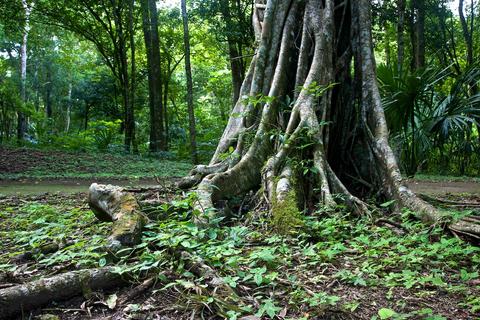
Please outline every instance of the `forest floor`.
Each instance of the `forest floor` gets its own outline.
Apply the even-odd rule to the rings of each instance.
[[[286,319],[480,319],[480,249],[444,232],[440,226],[429,228],[416,220],[410,211],[389,215],[387,208],[379,208],[369,217],[352,217],[341,208],[329,211],[320,209],[300,222],[287,234],[279,233],[271,219],[261,207],[243,217],[243,208],[249,204],[239,204],[229,219],[207,229],[201,229],[191,223],[193,196],[185,195],[165,184],[160,191],[151,190],[137,195],[143,199],[154,199],[164,204],[145,211],[151,220],[147,226],[141,243],[121,257],[113,258],[103,249],[111,227],[109,223],[98,222],[87,204],[86,186],[61,192],[8,194],[0,195],[0,296],[2,289],[78,269],[116,266],[117,272],[131,275],[133,279],[128,286],[107,292],[87,292],[82,296],[52,303],[44,308],[25,313],[18,319],[173,319],[232,319],[255,320],[271,318]],[[470,189],[446,189],[439,181],[409,181],[413,189],[430,195],[437,205],[442,205],[453,217],[478,212],[480,196]],[[216,290],[214,286],[185,266],[178,252],[186,252],[203,260],[232,288],[232,293],[226,294]],[[24,172],[40,172],[26,162],[22,170],[5,174],[2,178],[27,176]],[[42,253],[40,249],[50,243],[62,244],[58,251]],[[154,279],[153,284],[132,295],[145,279]],[[181,175],[186,168],[175,172],[172,176]],[[468,182],[474,188],[478,187],[473,180]],[[9,180],[5,184],[20,183]],[[0,167],[6,163],[2,157]],[[31,252],[28,257],[20,254]]]
[[[89,180],[96,179],[109,181],[116,180],[124,180],[136,182],[137,179],[148,180],[165,177],[181,177],[186,175],[193,165],[187,162],[159,159],[152,157],[104,153],[87,153],[32,149],[33,148],[14,148],[0,145],[0,181],[11,180],[23,181],[42,180],[68,181],[74,180]]]

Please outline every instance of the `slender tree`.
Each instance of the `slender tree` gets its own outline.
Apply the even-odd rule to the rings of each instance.
[[[134,14],[135,0],[129,0],[128,11],[128,22],[127,22],[129,38],[130,56],[130,72],[129,103],[130,104],[128,109],[131,114],[128,120],[131,121],[130,125],[132,126],[131,137],[131,142],[133,149],[133,153],[138,153],[138,146],[136,137],[135,122],[135,112],[134,114],[135,106],[136,75],[135,47],[135,35]]]
[[[21,100],[24,105],[27,103],[26,89],[27,73],[27,64],[28,56],[27,51],[28,37],[30,29],[30,16],[33,4],[34,3],[29,4],[27,0],[22,0],[22,6],[24,10],[24,26],[22,36],[22,41],[20,53],[20,94]],[[17,140],[20,141],[24,139],[26,133],[27,127],[27,120],[23,110],[18,111],[17,136]]]
[[[398,16],[397,27],[397,69],[399,73],[401,72],[403,67],[405,50],[404,37],[405,16],[405,12],[406,8],[405,0],[397,0],[397,12]]]
[[[458,8],[460,20],[462,28],[462,32],[464,40],[466,45],[467,51],[467,56],[466,58],[468,66],[472,65],[474,60],[473,51],[473,41],[474,23],[475,19],[474,10],[474,2],[475,1],[471,0],[470,7],[471,13],[468,21],[465,15],[464,0],[459,0]]]
[[[417,70],[425,67],[425,13],[425,5],[424,0],[415,0],[413,1],[415,20],[415,38],[416,42],[415,47],[415,67]]]
[[[184,33],[185,60],[185,71],[187,83],[187,101],[189,120],[190,147],[192,163],[197,164],[198,162],[198,158],[196,140],[196,125],[193,98],[193,84],[191,67],[190,54],[190,39],[188,23],[188,18],[186,4],[186,0],[182,0],[181,3],[182,16]]]
[[[241,43],[238,42],[232,34],[232,30],[226,30],[226,34],[229,53],[229,57],[231,69],[232,76],[233,94],[233,100],[234,104],[238,100],[242,84],[245,74],[244,66],[242,61],[242,50]],[[220,1],[220,6],[222,15],[225,21],[225,24],[228,28],[233,26],[232,15],[231,17],[230,1]]]

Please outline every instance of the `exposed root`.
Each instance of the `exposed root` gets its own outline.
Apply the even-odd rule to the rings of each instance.
[[[469,216],[463,218],[457,222],[451,223],[453,224],[448,225],[448,229],[457,235],[461,235],[475,240],[476,242],[480,241],[480,216]]]
[[[344,202],[344,203],[354,214],[359,216],[369,214],[370,211],[366,203],[351,194],[348,190],[343,184],[333,171],[329,165],[327,168],[328,177],[331,187],[336,193],[340,195]]]
[[[108,248],[113,252],[117,251],[123,246],[132,246],[138,244],[141,239],[141,234],[144,226],[148,220],[145,215],[141,212],[140,207],[135,197],[132,193],[125,192],[123,188],[110,185],[99,185],[95,183],[89,187],[89,203],[90,207],[98,219],[102,221],[109,221],[113,222],[112,233],[108,240]]]
[[[143,293],[149,289],[154,285],[156,281],[156,277],[150,277],[142,282],[142,283],[136,286],[121,297],[120,297],[118,301],[118,305],[123,305],[127,303]]]
[[[231,287],[225,283],[222,277],[218,276],[216,272],[209,266],[198,256],[194,256],[186,251],[182,251],[180,254],[181,258],[184,260],[186,269],[187,269],[197,276],[206,280],[207,280],[207,283],[214,294],[224,297],[231,297],[235,296],[235,293]]]
[[[203,178],[208,175],[215,173],[224,171],[228,168],[228,164],[224,161],[213,165],[207,166],[203,165],[199,165],[194,168],[190,171],[189,175],[185,177],[177,184],[180,189],[188,189],[193,187],[200,183]]]

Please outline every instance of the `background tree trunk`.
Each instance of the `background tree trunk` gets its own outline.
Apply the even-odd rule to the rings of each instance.
[[[425,5],[423,0],[414,0],[415,16],[415,31],[416,29],[415,35],[416,43],[415,50],[416,48],[415,55],[415,65],[417,70],[425,67]]]
[[[405,17],[405,13],[406,7],[405,0],[397,0],[397,12],[398,16],[397,29],[397,69],[400,74],[403,68],[405,47],[404,42],[404,33]]]
[[[53,85],[52,80],[52,74],[50,62],[49,61],[46,67],[46,83],[44,84],[45,88],[45,112],[47,119],[52,119],[53,115],[52,96]]]
[[[148,76],[149,88],[150,122],[150,152],[158,152],[166,149],[165,135],[164,130],[164,104],[162,94],[162,85],[161,62],[158,28],[158,22],[156,4],[155,0],[142,0],[141,3],[142,8],[143,28],[145,42],[147,54]]]
[[[131,89],[128,62],[127,36],[124,29],[124,22],[122,18],[124,9],[122,3],[117,0],[112,0],[114,21],[117,29],[118,39],[115,40],[118,41],[116,56],[116,60],[119,67],[118,77],[121,90],[122,102],[124,110],[124,129],[125,134],[124,147],[126,152],[130,152],[133,145],[135,145],[135,128],[134,111],[132,107],[130,91]]]
[[[22,38],[22,43],[20,51],[20,61],[21,59],[20,68],[20,97],[24,107],[27,102],[26,90],[27,68],[27,59],[28,61],[27,51],[28,37],[30,29],[30,21],[31,5],[28,4],[27,0],[22,0],[22,4],[24,11],[25,16],[23,33]],[[18,118],[17,127],[17,139],[19,142],[24,139],[27,129],[27,120],[25,115],[22,110],[17,113]]]
[[[135,0],[130,0],[128,8],[128,28],[130,47],[130,70],[129,105],[129,109],[131,113],[130,119],[132,127],[131,136],[131,141],[134,153],[138,153],[138,146],[136,137],[135,122],[134,112],[135,108],[135,101],[136,79],[136,72],[135,49],[134,10]]]
[[[231,14],[230,5],[230,0],[225,0],[220,2],[221,10],[223,17],[225,21],[227,32],[227,43],[228,45],[230,62],[232,78],[233,94],[233,105],[238,101],[241,88],[243,82],[244,74],[242,53],[240,49],[240,45],[234,38],[231,33],[233,25]]]
[[[463,35],[467,50],[467,65],[469,66],[473,64],[473,31],[474,11],[473,6],[474,4],[472,0],[471,7],[472,13],[470,18],[472,23],[471,28],[469,25],[465,16],[464,9],[464,0],[459,0],[458,8]]]
[[[65,131],[67,133],[70,131],[71,119],[72,99],[72,91],[73,87],[71,82],[70,82],[68,87],[67,102],[66,120]]]
[[[194,164],[198,164],[198,159],[196,139],[196,129],[194,108],[193,99],[193,86],[191,66],[190,57],[190,40],[188,24],[188,18],[186,6],[186,0],[181,0],[181,6],[183,23],[184,35],[185,59],[185,70],[187,82],[187,102],[189,118],[190,147],[191,159]]]

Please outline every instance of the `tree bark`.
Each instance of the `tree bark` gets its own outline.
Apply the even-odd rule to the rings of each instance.
[[[134,112],[135,108],[135,101],[136,79],[136,72],[135,49],[135,41],[134,18],[134,10],[135,0],[130,0],[128,7],[128,30],[130,46],[130,72],[129,103],[129,110],[131,114],[129,118],[131,122],[132,128],[131,133],[131,140],[133,151],[136,155],[138,152],[138,146],[136,137],[135,122]]]
[[[125,132],[124,147],[126,152],[130,152],[135,145],[135,123],[133,106],[131,102],[131,97],[130,92],[131,88],[130,83],[130,77],[128,63],[128,55],[127,38],[128,34],[125,33],[125,28],[123,16],[123,13],[125,9],[122,0],[112,0],[113,18],[118,36],[114,41],[119,43],[116,46],[116,55],[115,59],[118,63],[119,70],[118,73],[118,77],[121,90],[122,101],[124,109],[124,126]]]
[[[459,12],[460,22],[461,22],[462,30],[463,35],[467,50],[467,65],[469,66],[473,64],[473,28],[469,28],[469,27],[464,11],[464,0],[459,0],[458,8]],[[473,10],[473,0],[472,3],[472,14],[471,18],[473,23],[474,19]]]
[[[45,112],[47,119],[47,120],[51,120],[53,116],[52,95],[53,84],[52,81],[52,72],[51,68],[50,61],[47,62],[46,70],[46,74],[45,93]]]
[[[70,82],[68,87],[67,104],[66,119],[65,132],[67,133],[70,131],[71,119],[72,99],[72,89],[73,87],[71,82]]]
[[[185,71],[187,83],[187,103],[189,119],[190,150],[192,163],[197,164],[198,160],[196,137],[196,124],[193,99],[193,84],[191,67],[190,54],[190,39],[188,23],[188,18],[186,4],[186,0],[181,0],[181,5],[183,24],[184,36],[185,58]]]

